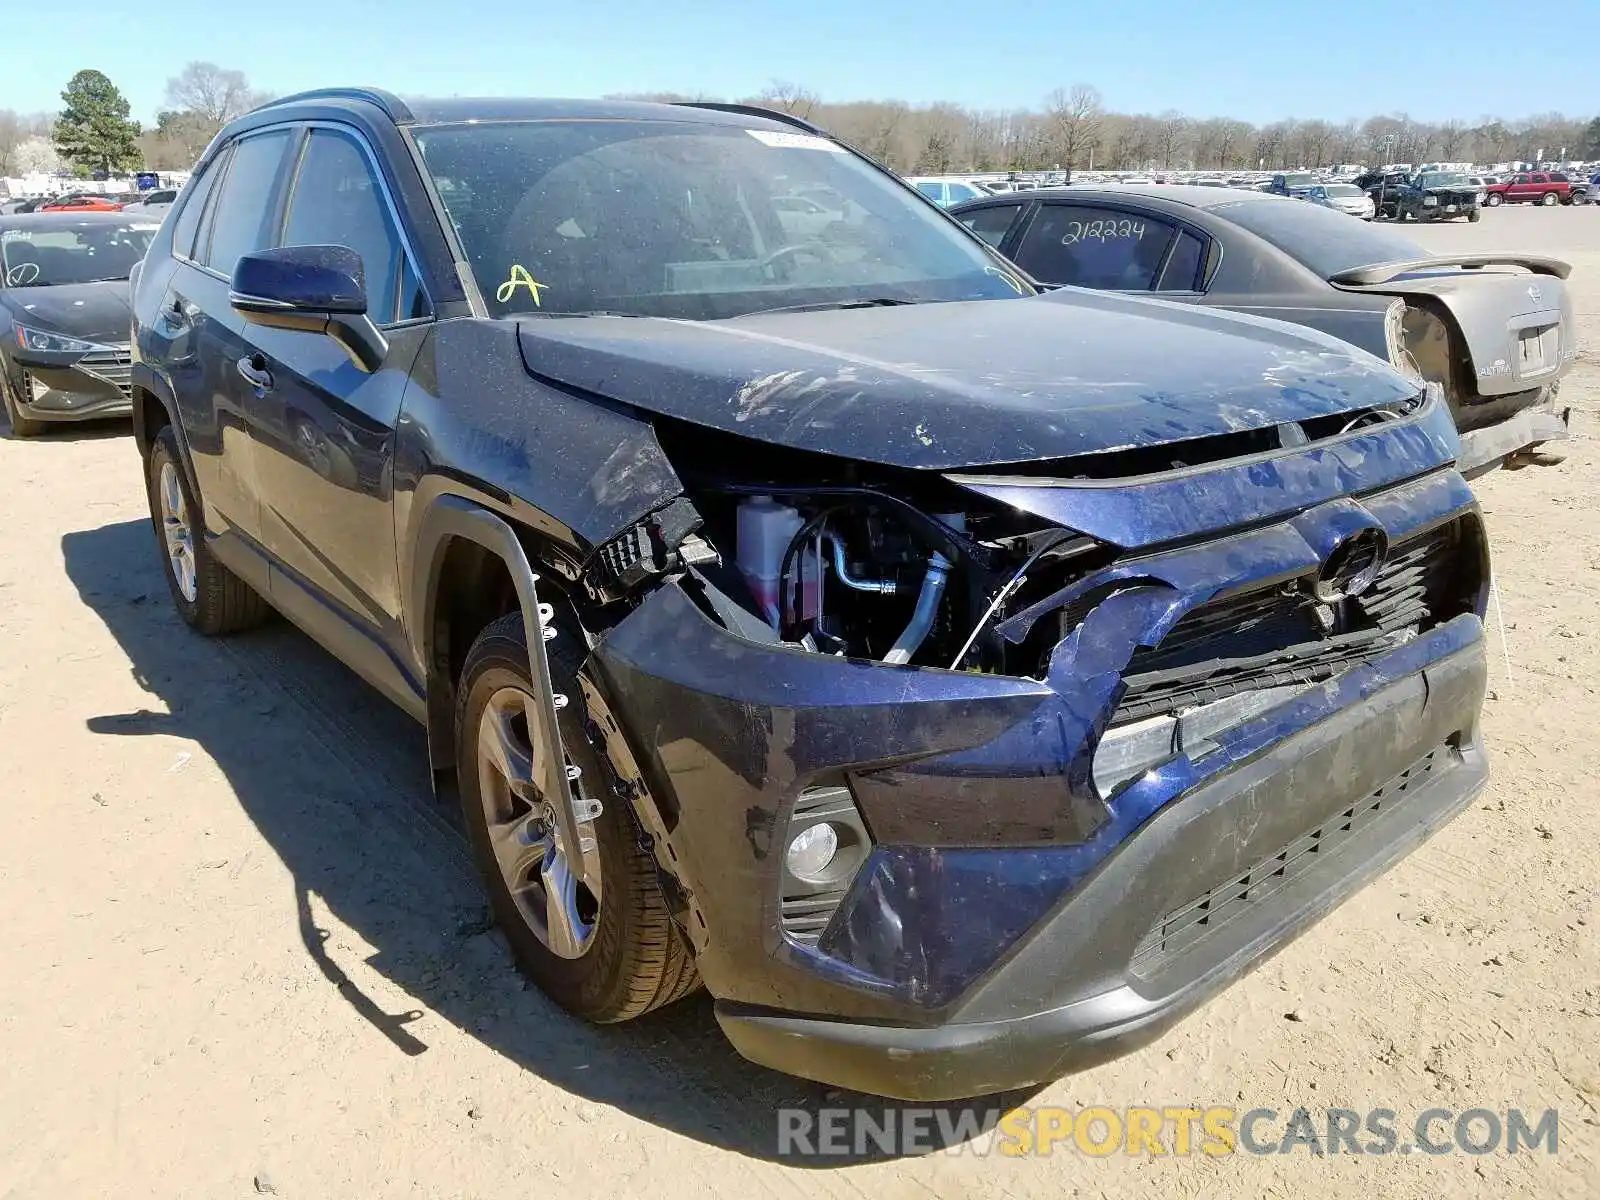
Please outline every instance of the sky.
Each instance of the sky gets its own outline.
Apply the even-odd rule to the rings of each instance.
[[[81,6],[52,36],[48,2],[0,0],[1,27],[14,29],[25,7],[31,31],[0,73],[0,109],[58,111],[62,88],[77,69],[98,68],[125,92],[139,121],[152,123],[168,79],[192,59],[243,70],[255,87],[279,93],[335,84],[367,84],[410,95],[509,95],[588,97],[617,92],[680,91],[731,99],[756,94],[776,78],[797,83],[829,100],[899,99],[914,103],[950,101],[982,109],[1037,108],[1054,88],[1092,83],[1113,110],[1235,117],[1262,123],[1290,116],[1336,120],[1403,111],[1417,120],[1512,118],[1555,110],[1586,119],[1600,114],[1600,0],[1451,0],[1339,0],[1306,4],[1288,0],[1138,0],[1113,3],[1011,5],[965,0],[675,0],[523,0],[265,0],[161,0]]]

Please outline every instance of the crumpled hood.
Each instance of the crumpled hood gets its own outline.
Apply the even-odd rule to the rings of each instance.
[[[520,321],[520,345],[529,372],[551,383],[610,398],[646,411],[785,446],[908,468],[949,469],[1057,458],[1235,432],[1328,414],[1396,403],[1420,390],[1377,358],[1321,334],[1273,321],[1075,289],[1064,289],[1031,298],[757,315],[732,320],[697,322],[628,317],[540,318]]]
[[[125,344],[130,340],[131,315],[128,283],[124,280],[48,287],[15,288],[0,292],[0,301],[13,321],[34,329],[102,343]]]

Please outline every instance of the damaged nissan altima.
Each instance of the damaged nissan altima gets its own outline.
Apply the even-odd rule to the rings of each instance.
[[[560,1004],[593,1021],[622,1021],[707,986],[726,1036],[753,1061],[841,1086],[906,1098],[955,1098],[1037,1083],[1148,1041],[1417,845],[1481,788],[1487,547],[1477,506],[1454,464],[1459,442],[1439,392],[1332,338],[1272,321],[1071,289],[1039,295],[973,236],[872,162],[793,117],[731,106],[537,101],[401,101],[380,91],[328,90],[275,100],[219,134],[134,281],[135,421],[160,556],[178,613],[208,635],[243,629],[277,608],[423,723],[440,794],[457,793],[498,921],[523,968]]]

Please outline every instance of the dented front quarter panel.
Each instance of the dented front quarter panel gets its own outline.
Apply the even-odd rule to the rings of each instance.
[[[932,1021],[1150,814],[1174,798],[1287,737],[1482,639],[1480,616],[1470,613],[1229,730],[1201,761],[1179,755],[1106,800],[1092,786],[1093,753],[1122,692],[1122,674],[1140,646],[1154,646],[1187,611],[1215,597],[1314,570],[1344,531],[1374,523],[1396,541],[1473,508],[1471,494],[1455,471],[1440,470],[1362,501],[1342,496],[1257,529],[1112,566],[1081,581],[1082,589],[1124,583],[1056,647],[1043,681],[903,667],[823,656],[741,640],[709,621],[675,584],[659,589],[596,645],[594,660],[672,835],[677,874],[708,922],[700,969],[719,999],[868,1019]],[[778,866],[788,814],[803,788],[848,782],[878,843],[816,949],[785,939],[778,920]]]

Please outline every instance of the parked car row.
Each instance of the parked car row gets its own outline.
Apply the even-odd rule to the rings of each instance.
[[[400,99],[374,90],[325,89],[272,101],[223,129],[157,232],[116,217],[0,217],[11,338],[7,409],[40,420],[38,380],[104,377],[98,354],[129,352],[111,328],[79,329],[62,288],[98,289],[131,305],[129,398],[159,563],[179,617],[202,635],[235,633],[280,611],[419,721],[441,797],[458,801],[495,915],[520,965],[557,1003],[594,1022],[626,1021],[706,986],[730,1041],[750,1060],[842,1087],[921,1100],[1033,1085],[1152,1039],[1412,849],[1481,790],[1488,549],[1478,508],[1460,470],[1468,415],[1522,418],[1526,396],[1548,397],[1574,350],[1564,264],[1528,257],[1431,259],[1398,236],[1309,203],[1205,187],[1031,189],[940,208],[801,119],[728,104]]]
[[[48,196],[41,196],[0,203],[0,215],[59,212],[79,213],[98,212],[118,212],[130,209],[153,211],[163,209],[176,199],[177,189],[155,189],[136,193],[113,193],[77,192]]]

